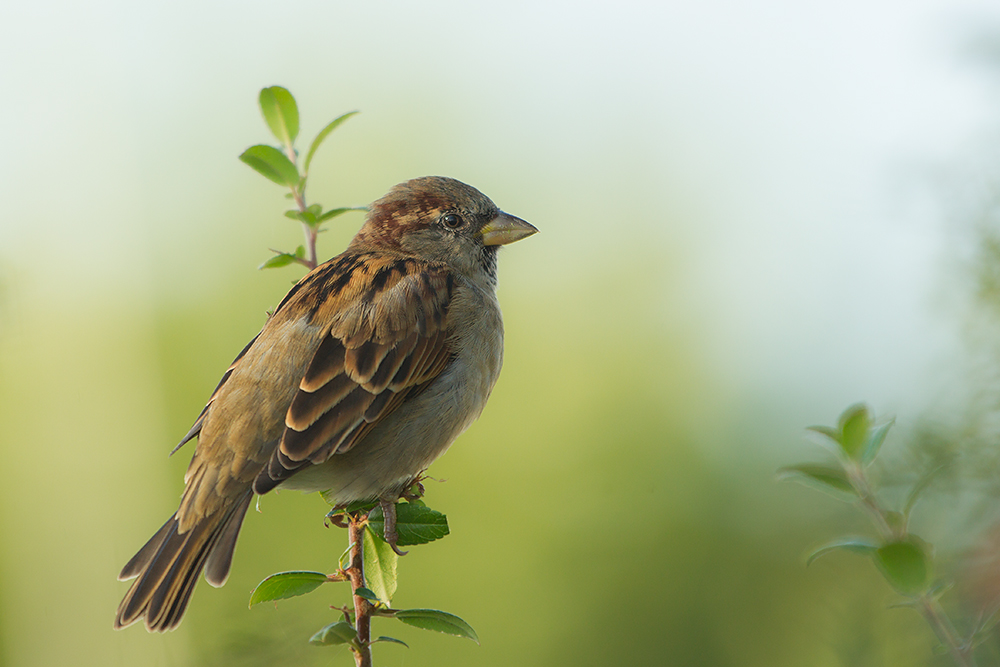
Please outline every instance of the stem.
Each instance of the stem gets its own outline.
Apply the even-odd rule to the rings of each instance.
[[[372,607],[368,600],[355,594],[353,597],[356,621],[355,625],[358,637],[357,647],[352,648],[355,658],[357,667],[372,667],[372,661],[370,647],[370,627]],[[350,566],[346,571],[351,582],[352,592],[365,586],[363,562],[363,541],[367,515],[350,515],[349,536],[351,547],[351,557]]]
[[[886,511],[879,505],[863,470],[859,465],[853,463],[846,467],[848,479],[858,494],[862,504],[872,517],[876,526],[885,539],[898,537],[886,518]]]
[[[307,224],[303,223],[305,239],[306,259],[300,262],[311,270],[317,266],[317,254],[316,250],[317,230]],[[300,212],[305,213],[307,210],[304,193],[299,191],[298,186],[291,189],[296,204]],[[297,156],[294,148],[290,145],[285,145],[286,153],[291,162],[297,167]]]
[[[959,667],[977,667],[970,643],[963,642],[948,616],[935,598],[925,593],[919,599],[919,610],[940,640],[946,647]],[[878,529],[886,539],[901,539],[906,537],[906,525],[901,526],[898,530],[894,530],[887,519],[888,512],[881,507],[861,466],[856,463],[852,463],[846,467],[848,479],[858,494],[862,504],[872,517]]]
[[[975,667],[976,662],[970,645],[961,641],[956,630],[937,600],[929,596],[925,595],[920,598],[920,611],[954,659],[956,664],[962,667]]]
[[[305,241],[306,257],[303,263],[311,270],[317,266],[317,253],[316,248],[317,234],[317,230],[309,225],[303,223],[303,229],[305,237]]]

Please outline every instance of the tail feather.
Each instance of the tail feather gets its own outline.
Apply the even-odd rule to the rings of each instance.
[[[221,585],[228,575],[236,540],[252,496],[249,490],[231,506],[200,520],[188,532],[180,533],[176,514],[172,516],[122,570],[119,579],[137,577],[119,606],[115,623],[116,630],[128,626],[144,618],[147,630],[161,632],[173,629],[180,623],[200,573],[208,562],[211,566],[206,574],[213,585]]]
[[[215,587],[222,587],[228,579],[235,547],[243,522],[243,518],[247,511],[252,498],[252,493],[247,493],[238,504],[233,516],[222,529],[216,547],[212,549],[207,559],[205,569],[205,577],[209,584]]]
[[[123,568],[121,572],[118,576],[118,581],[125,581],[134,578],[140,574],[146,569],[153,557],[158,551],[163,541],[170,530],[171,526],[174,521],[174,517],[171,517],[130,560]]]

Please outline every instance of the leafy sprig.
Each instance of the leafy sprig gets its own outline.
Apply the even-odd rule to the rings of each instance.
[[[295,201],[296,207],[285,212],[286,217],[299,221],[303,227],[305,243],[291,253],[272,249],[274,255],[260,265],[260,269],[281,267],[296,263],[311,269],[317,265],[316,241],[323,223],[349,211],[365,211],[367,207],[339,207],[324,211],[320,204],[307,204],[306,191],[311,163],[318,148],[329,135],[346,120],[359,112],[353,111],[343,114],[326,125],[312,141],[300,169],[295,142],[299,133],[299,113],[296,101],[288,90],[279,86],[271,86],[260,90],[258,102],[263,118],[281,147],[259,144],[247,148],[240,156],[240,160],[268,179],[291,190],[286,196]]]
[[[251,594],[249,606],[309,594],[328,583],[351,581],[354,607],[335,607],[344,618],[328,624],[311,636],[309,643],[319,646],[346,645],[355,653],[358,665],[371,665],[370,647],[377,642],[397,643],[409,647],[403,641],[387,636],[370,639],[370,622],[373,617],[393,619],[414,627],[467,638],[479,643],[478,635],[468,623],[454,614],[434,609],[395,609],[390,606],[397,587],[399,557],[382,537],[384,519],[381,507],[372,502],[336,507],[327,515],[334,525],[348,528],[351,536],[348,550],[340,560],[338,570],[331,574],[309,571],[293,571],[274,574],[261,581]],[[396,504],[398,545],[421,545],[440,539],[450,533],[446,516],[426,506],[413,491],[407,494],[409,500]]]
[[[891,606],[913,608],[922,614],[956,664],[966,667],[975,666],[974,648],[988,635],[995,621],[994,616],[984,616],[964,635],[958,632],[939,601],[951,587],[951,582],[935,576],[933,545],[910,530],[910,518],[919,498],[929,485],[935,471],[915,483],[901,510],[890,510],[878,496],[876,486],[869,473],[894,423],[891,419],[878,424],[868,405],[854,404],[841,413],[836,426],[814,426],[809,428],[834,455],[834,462],[812,463],[785,467],[778,471],[779,478],[798,481],[862,508],[870,516],[877,536],[847,536],[835,539],[814,549],[806,558],[807,565],[835,551],[848,551],[868,557],[890,586],[903,599]]]

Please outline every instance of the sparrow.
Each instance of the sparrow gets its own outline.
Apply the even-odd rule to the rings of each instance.
[[[179,508],[122,569],[118,580],[135,579],[117,610],[116,630],[144,619],[147,630],[165,632],[179,625],[201,571],[210,585],[221,587],[227,579],[241,525],[253,497],[276,488],[327,492],[327,499],[338,505],[365,500],[379,501],[386,512],[385,537],[395,549],[394,507],[401,493],[481,414],[500,373],[503,357],[503,323],[496,295],[498,247],[537,233],[535,226],[503,212],[477,189],[448,177],[424,177],[398,184],[371,206],[365,221],[345,252],[314,268],[287,293],[254,339],[238,354],[177,449],[197,437]]]

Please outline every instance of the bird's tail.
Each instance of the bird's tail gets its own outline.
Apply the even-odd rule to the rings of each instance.
[[[204,568],[207,581],[215,587],[223,586],[228,576],[236,541],[252,496],[252,492],[248,491],[231,505],[203,518],[185,532],[180,532],[176,512],[124,567],[118,578],[122,581],[138,577],[118,607],[115,629],[127,627],[145,617],[145,625],[149,631],[163,632],[174,629],[180,622],[200,573]]]

